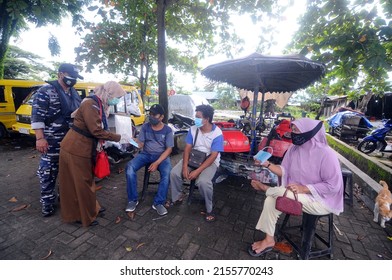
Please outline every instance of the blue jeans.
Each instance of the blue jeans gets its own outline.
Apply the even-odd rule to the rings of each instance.
[[[154,155],[141,152],[133,159],[127,164],[126,171],[127,191],[128,197],[128,201],[138,201],[137,182],[137,171],[141,168],[154,162],[158,159],[160,155]],[[160,173],[160,182],[158,186],[158,191],[154,198],[154,205],[164,204],[165,203],[169,185],[171,166],[170,157],[168,157],[159,164],[158,169]]]

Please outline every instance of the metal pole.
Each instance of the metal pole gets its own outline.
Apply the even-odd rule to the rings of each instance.
[[[259,119],[262,124],[264,118],[263,117],[263,113],[264,101],[265,97],[265,93],[263,90],[262,95],[261,106]]]
[[[251,125],[251,147],[250,154],[254,154],[256,151],[256,144],[257,146],[256,139],[256,120],[257,102],[257,97],[259,89],[259,87],[255,85],[253,100],[252,112]]]

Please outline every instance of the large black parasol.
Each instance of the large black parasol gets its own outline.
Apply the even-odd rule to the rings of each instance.
[[[323,64],[310,60],[303,56],[297,55],[267,56],[258,53],[254,53],[244,58],[230,60],[208,66],[200,73],[211,80],[227,83],[240,89],[252,90],[254,93],[254,99],[252,111],[252,151],[255,151],[255,142],[256,134],[255,129],[256,103],[258,91],[263,93],[261,109],[263,106],[265,92],[291,92],[308,86],[315,81],[322,77],[325,72],[325,67]],[[262,117],[262,109],[259,116]]]

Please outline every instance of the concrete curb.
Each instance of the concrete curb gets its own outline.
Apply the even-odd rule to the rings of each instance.
[[[348,160],[338,153],[337,154],[338,158],[342,165],[348,169],[353,173],[353,184],[356,183],[360,187],[363,192],[360,196],[361,199],[370,210],[373,210],[374,206],[374,200],[378,193],[382,188],[380,184],[374,180]]]
[[[361,170],[371,177],[371,178],[377,182],[382,179],[386,181],[392,187],[392,169],[369,156],[360,152],[356,149],[341,140],[327,134],[328,144],[329,142],[330,147],[337,151],[341,155],[345,158],[348,158],[350,162],[351,162]],[[378,172],[374,172],[374,168],[380,170],[382,174],[382,178],[379,176],[377,176]],[[366,162],[371,162],[368,164],[363,164]],[[350,149],[350,152],[346,151]]]

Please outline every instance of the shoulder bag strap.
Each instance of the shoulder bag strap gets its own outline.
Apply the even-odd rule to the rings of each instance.
[[[196,128],[196,132],[195,137],[193,144],[194,147],[198,136],[199,128]]]

